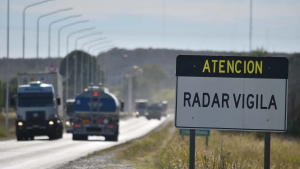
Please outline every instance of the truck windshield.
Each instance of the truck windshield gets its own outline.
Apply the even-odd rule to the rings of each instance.
[[[154,105],[150,105],[147,109],[150,111],[162,111],[162,107],[156,104],[152,104]]]
[[[147,107],[147,103],[136,103],[136,109],[146,109]]]
[[[54,105],[54,101],[52,97],[20,97],[18,100],[18,107],[53,107]]]
[[[74,114],[74,103],[67,103],[67,105],[66,110],[68,115],[70,115]]]

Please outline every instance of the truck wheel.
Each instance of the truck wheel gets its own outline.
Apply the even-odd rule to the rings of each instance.
[[[88,135],[82,135],[81,138],[81,140],[88,140]]]
[[[49,140],[55,140],[56,139],[55,134],[52,134],[48,136],[49,138]]]
[[[34,136],[30,136],[30,138],[29,136],[30,140],[34,140]]]
[[[105,136],[105,141],[118,141],[118,135],[114,135],[112,136]]]
[[[88,135],[79,135],[73,134],[72,139],[75,140],[88,140]]]
[[[49,140],[54,140],[58,138],[58,133],[56,132],[51,133],[49,136],[48,134]]]
[[[21,134],[16,134],[18,135],[15,137],[17,137],[17,141],[22,141],[23,140],[23,136],[19,135]]]
[[[59,136],[59,138],[63,138],[63,131],[61,129]]]
[[[77,135],[73,134],[72,137],[73,140],[80,140],[79,135]]]

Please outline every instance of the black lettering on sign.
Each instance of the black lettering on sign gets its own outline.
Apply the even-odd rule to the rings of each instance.
[[[241,95],[243,96],[242,99],[242,108],[244,108],[245,96],[244,98],[245,94]]]
[[[236,100],[236,96],[237,95],[233,94],[234,98],[235,106],[237,109],[239,104],[241,94],[239,94],[238,99],[239,100]]]
[[[210,103],[210,95],[207,93],[203,93],[202,100],[202,106],[204,107],[208,107]],[[205,103],[205,99],[206,101],[205,96],[208,96],[206,97],[207,99],[207,103]]]
[[[258,109],[258,94],[256,94],[256,109]]]
[[[274,106],[276,111],[277,109],[277,107],[274,95],[272,95],[271,98],[268,109],[270,109],[271,106]]]
[[[251,94],[250,93],[247,97],[247,106],[250,110],[251,109],[254,107],[254,101],[249,101],[250,96],[251,97],[253,98],[255,97]]]
[[[225,93],[223,93],[222,96],[222,108],[224,108],[224,103],[226,103],[228,109],[229,107],[228,103],[229,97],[229,95]],[[226,98],[225,99],[225,97],[226,97]]]
[[[210,94],[208,93],[202,93],[202,97],[201,96],[201,94],[197,93],[184,92],[184,97],[183,101],[184,103],[184,107],[201,107],[201,103],[200,99],[201,97],[202,99],[202,107],[207,107],[211,106],[212,107],[216,107],[220,108],[222,105],[222,108],[229,108],[230,98],[229,94],[225,93],[220,94],[220,100],[218,93],[214,93],[213,95],[212,104],[210,101]],[[268,106],[264,106],[263,100],[263,96],[261,93],[259,98],[259,94],[235,94],[234,92],[233,96],[233,100],[232,98],[235,108],[240,108],[245,109],[243,108],[252,109],[254,108],[259,109],[270,109],[274,107],[275,110],[277,110],[277,105],[276,100],[274,95],[271,96],[269,102]],[[259,104],[259,99],[260,101],[260,107]]]
[[[200,108],[201,107],[199,99],[198,93],[195,93],[194,99],[193,102],[192,106],[193,108],[196,102]]]
[[[264,107],[263,104],[263,95],[261,95],[260,108],[261,109],[267,109],[267,107]]]
[[[186,105],[186,101],[187,101],[190,108],[191,105],[190,104],[191,94],[188,92],[184,92],[184,108]]]
[[[215,106],[214,105],[214,104],[218,104],[218,109],[220,106],[220,105],[217,93],[215,93],[211,107]]]

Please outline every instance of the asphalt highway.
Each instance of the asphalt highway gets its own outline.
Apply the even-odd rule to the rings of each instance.
[[[148,120],[144,117],[137,118],[131,118],[124,120],[120,120],[120,127],[119,142],[108,142],[104,141],[104,137],[90,136],[88,141],[72,141],[72,134],[63,133],[63,139],[54,140],[50,141],[47,136],[35,137],[35,140],[31,141],[15,141],[17,140],[0,141],[0,168],[7,169],[30,169],[53,168],[58,168],[62,165],[68,162],[76,159],[80,157],[85,156],[92,152],[108,148],[145,135],[154,129],[168,119],[164,117],[160,120],[154,119]]]

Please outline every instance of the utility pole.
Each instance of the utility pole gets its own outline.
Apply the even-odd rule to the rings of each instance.
[[[9,110],[8,112],[9,104],[8,106],[9,101],[8,103],[9,95],[9,37],[10,39],[9,35],[10,31],[9,33],[9,10],[10,0],[8,0],[7,3],[7,53],[6,74],[7,72],[6,77],[6,81],[7,79],[6,86],[6,101],[5,106],[6,106],[5,110],[6,114],[5,121],[5,128],[7,134],[8,132],[8,116]]]
[[[251,54],[252,48],[252,0],[250,0],[250,13],[249,28],[249,51]]]
[[[131,114],[132,112],[132,75],[129,75],[128,80],[128,114]]]

